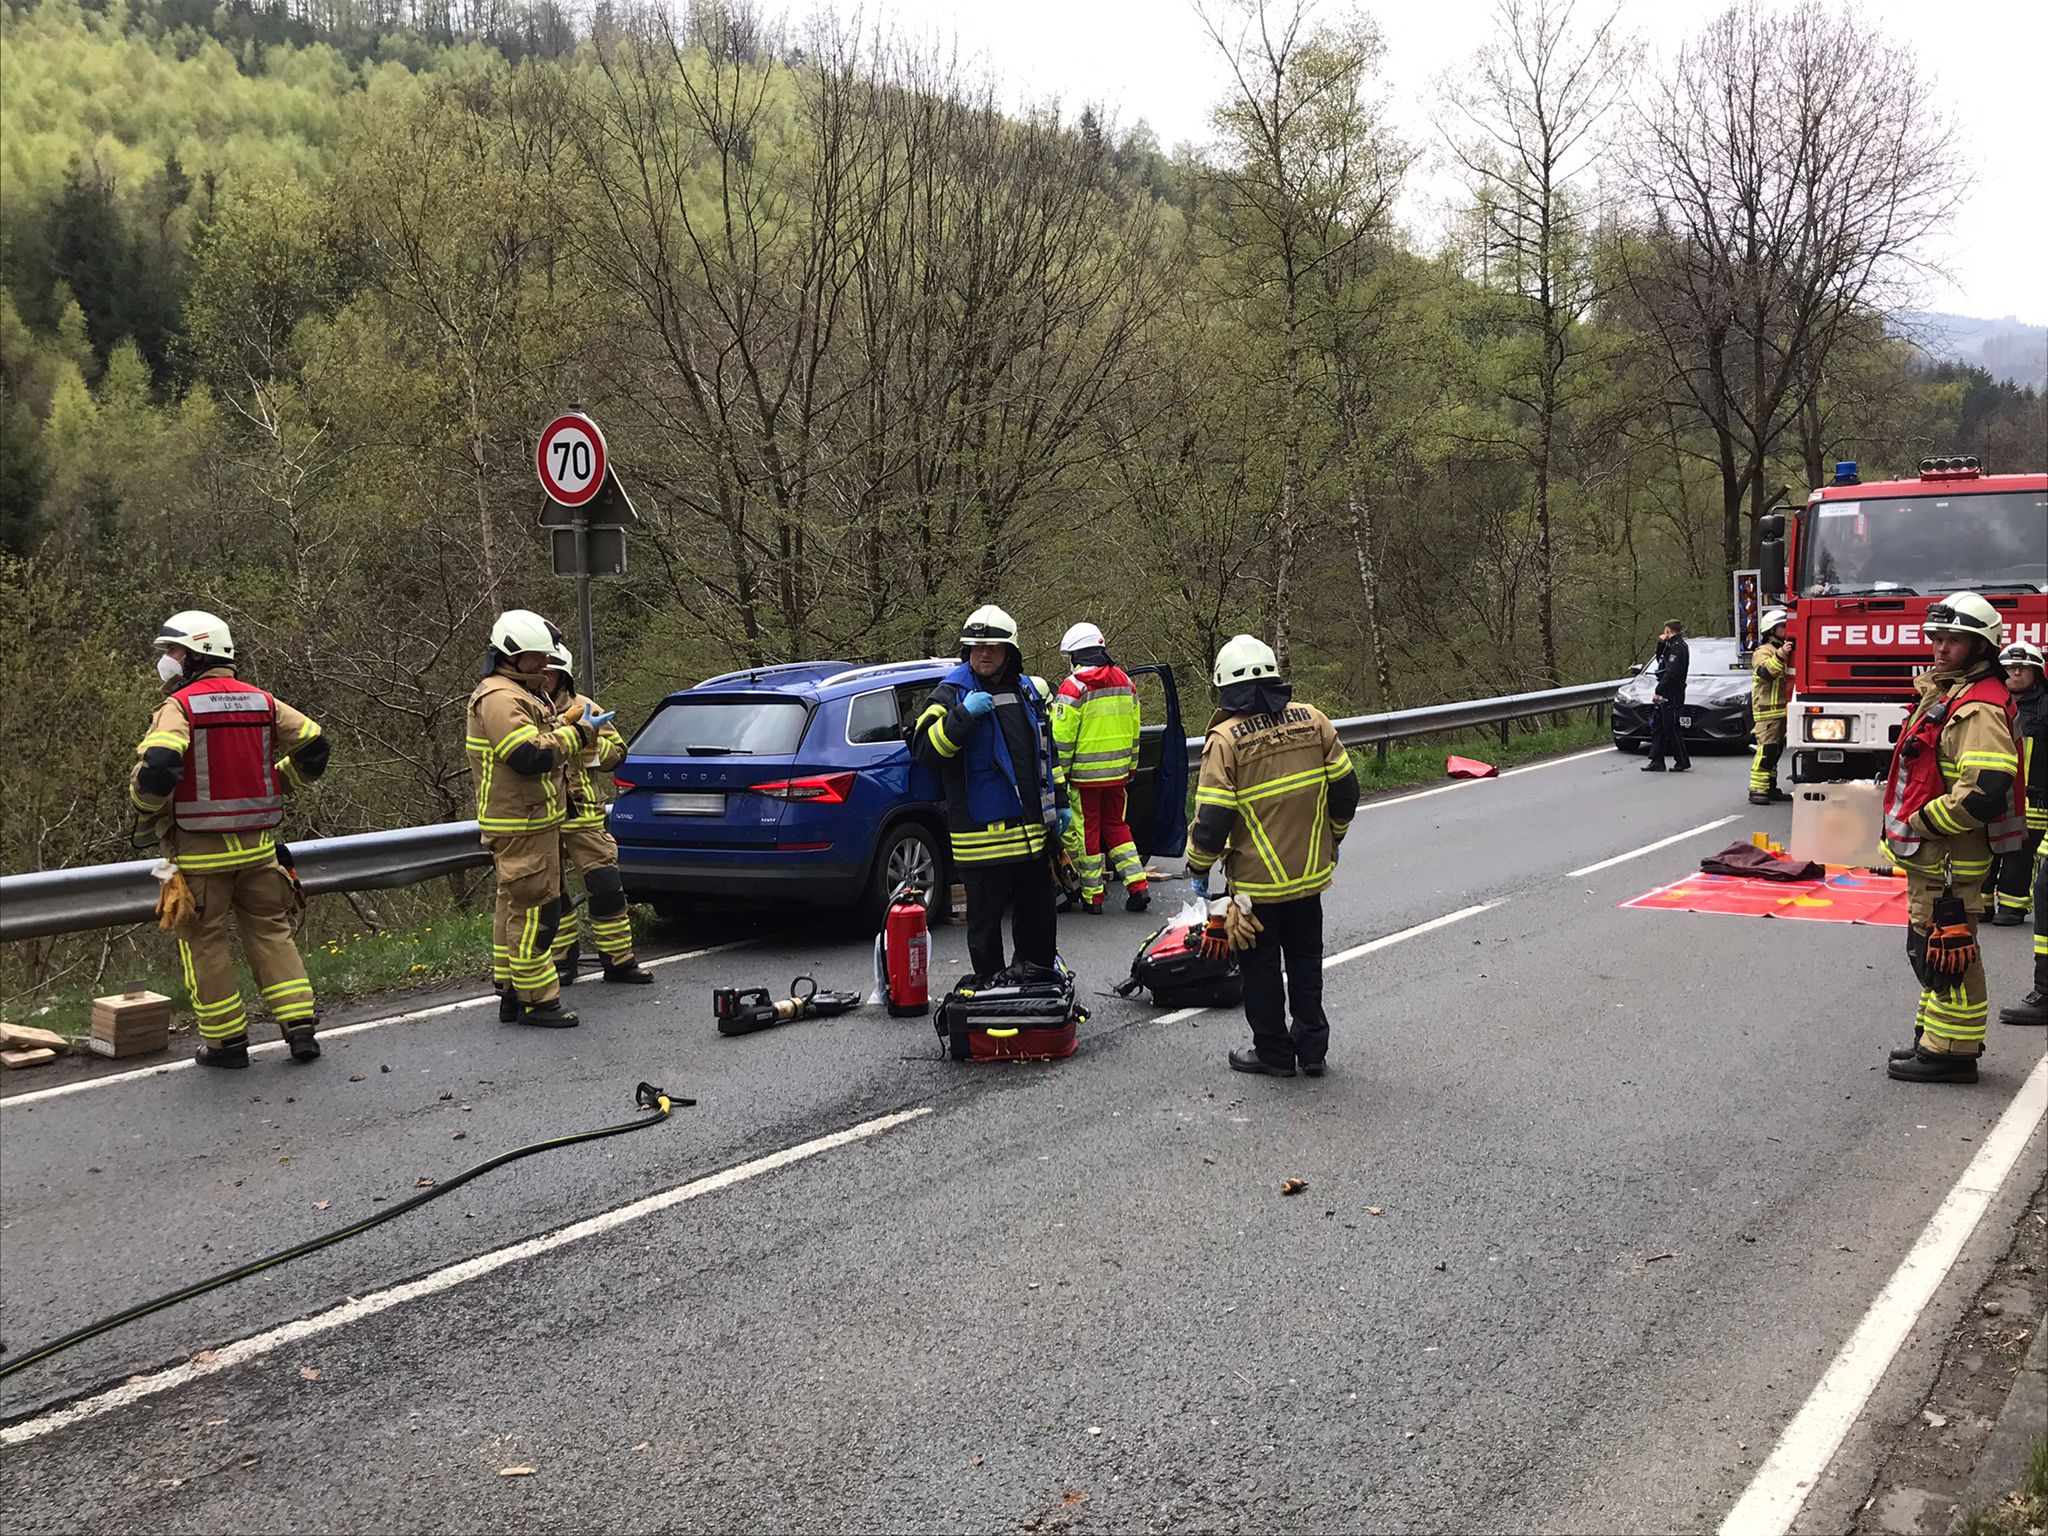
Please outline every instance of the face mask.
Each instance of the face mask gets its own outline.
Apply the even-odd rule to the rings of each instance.
[[[167,653],[160,655],[157,664],[157,672],[162,681],[168,684],[178,681],[182,678],[184,670],[183,665]]]

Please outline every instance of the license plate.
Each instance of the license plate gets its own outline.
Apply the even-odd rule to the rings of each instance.
[[[652,808],[655,815],[722,816],[726,807],[726,796],[721,792],[708,793],[662,793],[654,796]]]
[[[1681,714],[1679,718],[1681,726],[1690,727],[1694,722],[1692,715]]]

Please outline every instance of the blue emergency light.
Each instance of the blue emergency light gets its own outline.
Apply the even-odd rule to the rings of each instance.
[[[1854,485],[1860,483],[1857,461],[1838,461],[1835,467],[1832,485]]]

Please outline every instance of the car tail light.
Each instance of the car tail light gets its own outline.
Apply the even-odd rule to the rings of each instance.
[[[633,783],[615,775],[612,779],[612,783],[615,789],[622,791],[629,790],[638,787]]]
[[[819,804],[845,804],[856,780],[856,774],[850,771],[835,774],[762,783],[753,786],[755,792],[785,801]]]

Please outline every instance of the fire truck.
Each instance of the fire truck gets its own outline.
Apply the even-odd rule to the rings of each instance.
[[[1913,677],[1931,663],[1919,626],[1929,604],[1960,590],[1976,591],[2000,610],[2007,644],[2018,639],[2048,646],[2048,474],[1984,474],[1974,456],[1923,459],[1917,479],[1863,483],[1854,463],[1840,463],[1830,484],[1812,491],[1803,510],[1760,520],[1764,595],[1792,610],[1787,634],[1796,639],[1787,741],[1795,784],[1881,777],[1914,698]]]

